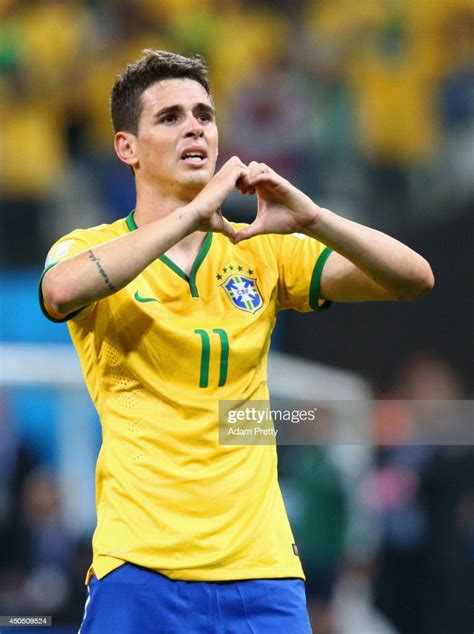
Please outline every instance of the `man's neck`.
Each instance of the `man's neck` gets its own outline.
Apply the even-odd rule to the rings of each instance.
[[[135,214],[135,220],[138,226],[140,226],[165,218],[177,209],[186,206],[198,193],[178,192],[171,192],[157,187],[153,184],[145,184],[136,182],[137,194],[137,198]]]
[[[177,209],[185,206],[194,199],[198,192],[185,192],[180,195],[176,193],[167,193],[154,187],[148,187],[137,184],[137,200],[134,215],[135,222],[138,227],[165,218]],[[194,258],[198,251],[205,237],[205,232],[197,231],[182,239],[165,253],[172,259],[179,259],[184,264],[188,258]],[[183,266],[183,269],[188,267]]]

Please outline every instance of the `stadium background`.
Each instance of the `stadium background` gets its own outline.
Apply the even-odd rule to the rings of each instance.
[[[21,0],[0,0],[0,209],[2,218],[0,288],[1,395],[0,403],[0,614],[53,614],[56,632],[77,631],[84,603],[83,577],[90,559],[90,537],[94,526],[93,469],[101,432],[88,398],[61,378],[60,370],[68,340],[66,326],[48,324],[37,309],[37,282],[49,244],[68,231],[124,217],[134,205],[133,178],[114,156],[108,109],[109,92],[118,70],[148,47],[203,54],[208,62],[220,129],[222,162],[231,155],[268,162],[323,206],[390,233],[422,253],[432,264],[437,284],[431,294],[414,303],[335,306],[319,316],[282,313],[274,339],[273,349],[352,373],[379,399],[467,399],[472,397],[472,206],[474,195],[474,6],[467,0],[278,0],[263,2],[239,0]],[[310,606],[318,634],[465,634],[472,631],[472,589],[474,585],[474,472],[472,447],[417,447],[407,444],[393,448],[377,436],[365,450],[356,484],[348,486],[343,466],[358,461],[349,448],[285,447],[281,453],[281,482],[307,574]],[[12,368],[21,357],[26,375],[58,372],[57,386],[14,380]],[[251,219],[253,201],[234,196],[224,210],[231,219]],[[366,531],[350,538],[355,515],[366,519]],[[403,420],[403,407],[389,424]]]

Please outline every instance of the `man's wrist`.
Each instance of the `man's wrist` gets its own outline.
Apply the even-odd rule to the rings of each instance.
[[[192,205],[192,203],[176,209],[175,213],[178,221],[182,227],[186,235],[190,234],[200,229],[200,220],[201,220],[197,211]]]
[[[321,218],[327,210],[320,207],[312,201],[306,214],[307,220],[301,230],[301,233],[313,238],[318,236],[318,232],[320,229]]]

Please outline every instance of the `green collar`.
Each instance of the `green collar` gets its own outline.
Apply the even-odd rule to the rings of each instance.
[[[169,258],[163,254],[158,259],[172,270],[180,277],[188,283],[190,288],[192,297],[197,299],[199,296],[198,290],[196,284],[196,277],[198,269],[204,260],[211,246],[212,240],[212,232],[208,232],[194,261],[189,276]],[[135,208],[129,214],[126,219],[127,228],[131,231],[138,229],[134,217]]]

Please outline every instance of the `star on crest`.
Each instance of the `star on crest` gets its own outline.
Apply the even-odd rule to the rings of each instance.
[[[216,279],[220,281],[224,278],[227,273],[232,274],[237,272],[241,273],[246,270],[248,275],[254,275],[254,269],[248,268],[246,269],[244,265],[238,264],[238,265],[231,263],[229,265],[223,266],[221,270],[216,273]]]

